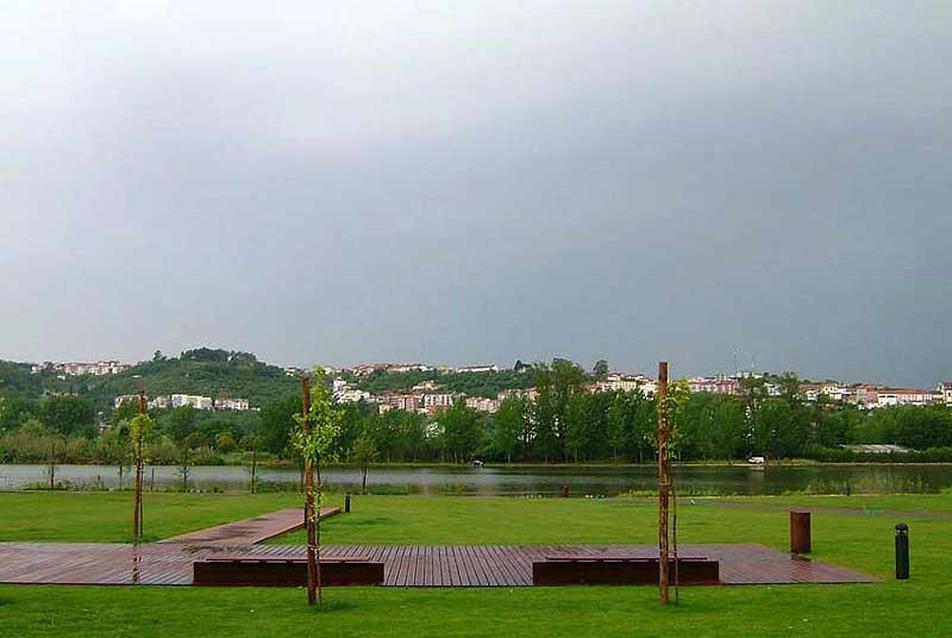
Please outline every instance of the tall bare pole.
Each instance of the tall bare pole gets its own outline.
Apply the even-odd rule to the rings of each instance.
[[[308,604],[312,606],[318,604],[319,565],[317,561],[316,520],[314,500],[314,480],[312,462],[305,453],[304,466],[305,494],[305,515],[307,538],[307,580]],[[308,376],[302,376],[302,412],[305,435],[309,434],[311,426],[309,419],[310,403],[310,385]]]
[[[134,446],[133,453],[135,457],[135,478],[134,482],[135,500],[134,525],[134,538],[136,542],[141,541],[143,524],[142,494],[143,480],[143,454],[141,437],[137,437],[133,444]],[[139,414],[145,414],[147,409],[145,394],[144,390],[139,390]]]
[[[657,397],[658,415],[658,428],[657,432],[658,446],[658,478],[659,512],[658,532],[659,548],[659,578],[660,600],[663,605],[669,605],[669,497],[671,485],[668,449],[668,439],[669,431],[667,397],[668,391],[668,363],[664,361],[659,362]]]

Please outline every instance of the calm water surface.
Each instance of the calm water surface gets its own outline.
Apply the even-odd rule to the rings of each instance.
[[[676,485],[680,494],[721,495],[772,495],[794,492],[839,494],[846,493],[930,493],[952,488],[952,465],[847,465],[773,466],[762,469],[739,466],[684,466],[675,468]],[[573,495],[616,495],[632,491],[646,491],[655,489],[655,468],[650,466],[594,467],[435,467],[372,467],[367,478],[370,491],[390,493],[491,495],[496,494],[557,494],[562,485],[568,485]],[[191,489],[236,491],[247,490],[250,482],[250,469],[237,466],[200,466],[191,468],[189,479]],[[116,466],[58,465],[55,471],[55,480],[80,488],[114,488],[120,485]],[[0,490],[21,490],[49,482],[49,467],[42,465],[0,465]],[[183,481],[176,466],[148,466],[145,471],[146,484],[158,490],[177,489]],[[360,489],[360,472],[355,468],[338,467],[324,470],[322,476],[329,487],[343,491]],[[258,469],[258,478],[264,489],[289,489],[300,480],[297,470]],[[122,487],[131,486],[131,477],[127,468],[123,473]]]

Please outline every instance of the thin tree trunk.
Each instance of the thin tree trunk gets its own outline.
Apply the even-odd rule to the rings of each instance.
[[[322,488],[320,466],[320,458],[315,462],[316,473],[317,497],[316,510],[314,514],[315,520],[314,526],[315,546],[315,581],[318,606],[322,604],[322,585],[320,559],[320,510],[322,498]]]
[[[256,493],[256,440],[253,445],[252,456],[252,461],[251,484],[251,492],[252,494]]]
[[[316,534],[317,520],[315,509],[314,486],[314,477],[310,461],[305,460],[305,512],[307,532],[307,578],[308,604],[312,606],[318,604],[317,586],[318,582],[317,551],[317,538]]]
[[[305,452],[303,460],[303,477],[305,496],[305,518],[307,537],[307,582],[308,604],[312,606],[319,604],[319,573],[317,543],[317,517],[315,512],[314,491],[314,478],[312,462]],[[302,379],[302,402],[303,426],[306,434],[310,432],[309,414],[310,408],[310,387],[309,380],[305,375]]]
[[[368,466],[364,464],[362,472],[362,486],[361,493],[366,495],[366,486],[368,470]]]

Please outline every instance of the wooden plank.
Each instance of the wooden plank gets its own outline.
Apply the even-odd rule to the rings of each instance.
[[[189,584],[191,580],[191,562],[199,558],[229,555],[268,558],[303,556],[303,547],[241,544],[230,545],[173,543],[142,544],[137,548],[127,544],[108,544],[0,543],[0,583],[69,584]],[[523,586],[531,583],[531,564],[547,556],[566,556],[657,557],[657,547],[644,545],[534,546],[394,546],[328,545],[321,554],[329,558],[363,557],[384,564],[385,586]],[[744,544],[732,545],[683,545],[683,555],[703,555],[720,562],[720,577],[723,584],[840,583],[877,582],[875,578],[855,571],[811,560],[797,559],[758,545]]]
[[[236,544],[255,544],[303,527],[304,523],[302,510],[298,508],[287,508],[255,517],[195,531],[160,541],[162,543],[212,543],[221,545]],[[337,515],[341,509],[337,507],[325,507],[320,509],[320,519],[324,519]]]

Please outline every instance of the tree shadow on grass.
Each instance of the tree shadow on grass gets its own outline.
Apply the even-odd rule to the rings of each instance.
[[[348,521],[348,525],[353,526],[365,526],[384,525],[392,523],[393,519],[385,517],[375,517],[353,521]]]
[[[350,611],[359,607],[353,602],[349,601],[329,600],[325,600],[321,606],[314,607],[309,610],[311,613],[324,614]]]

